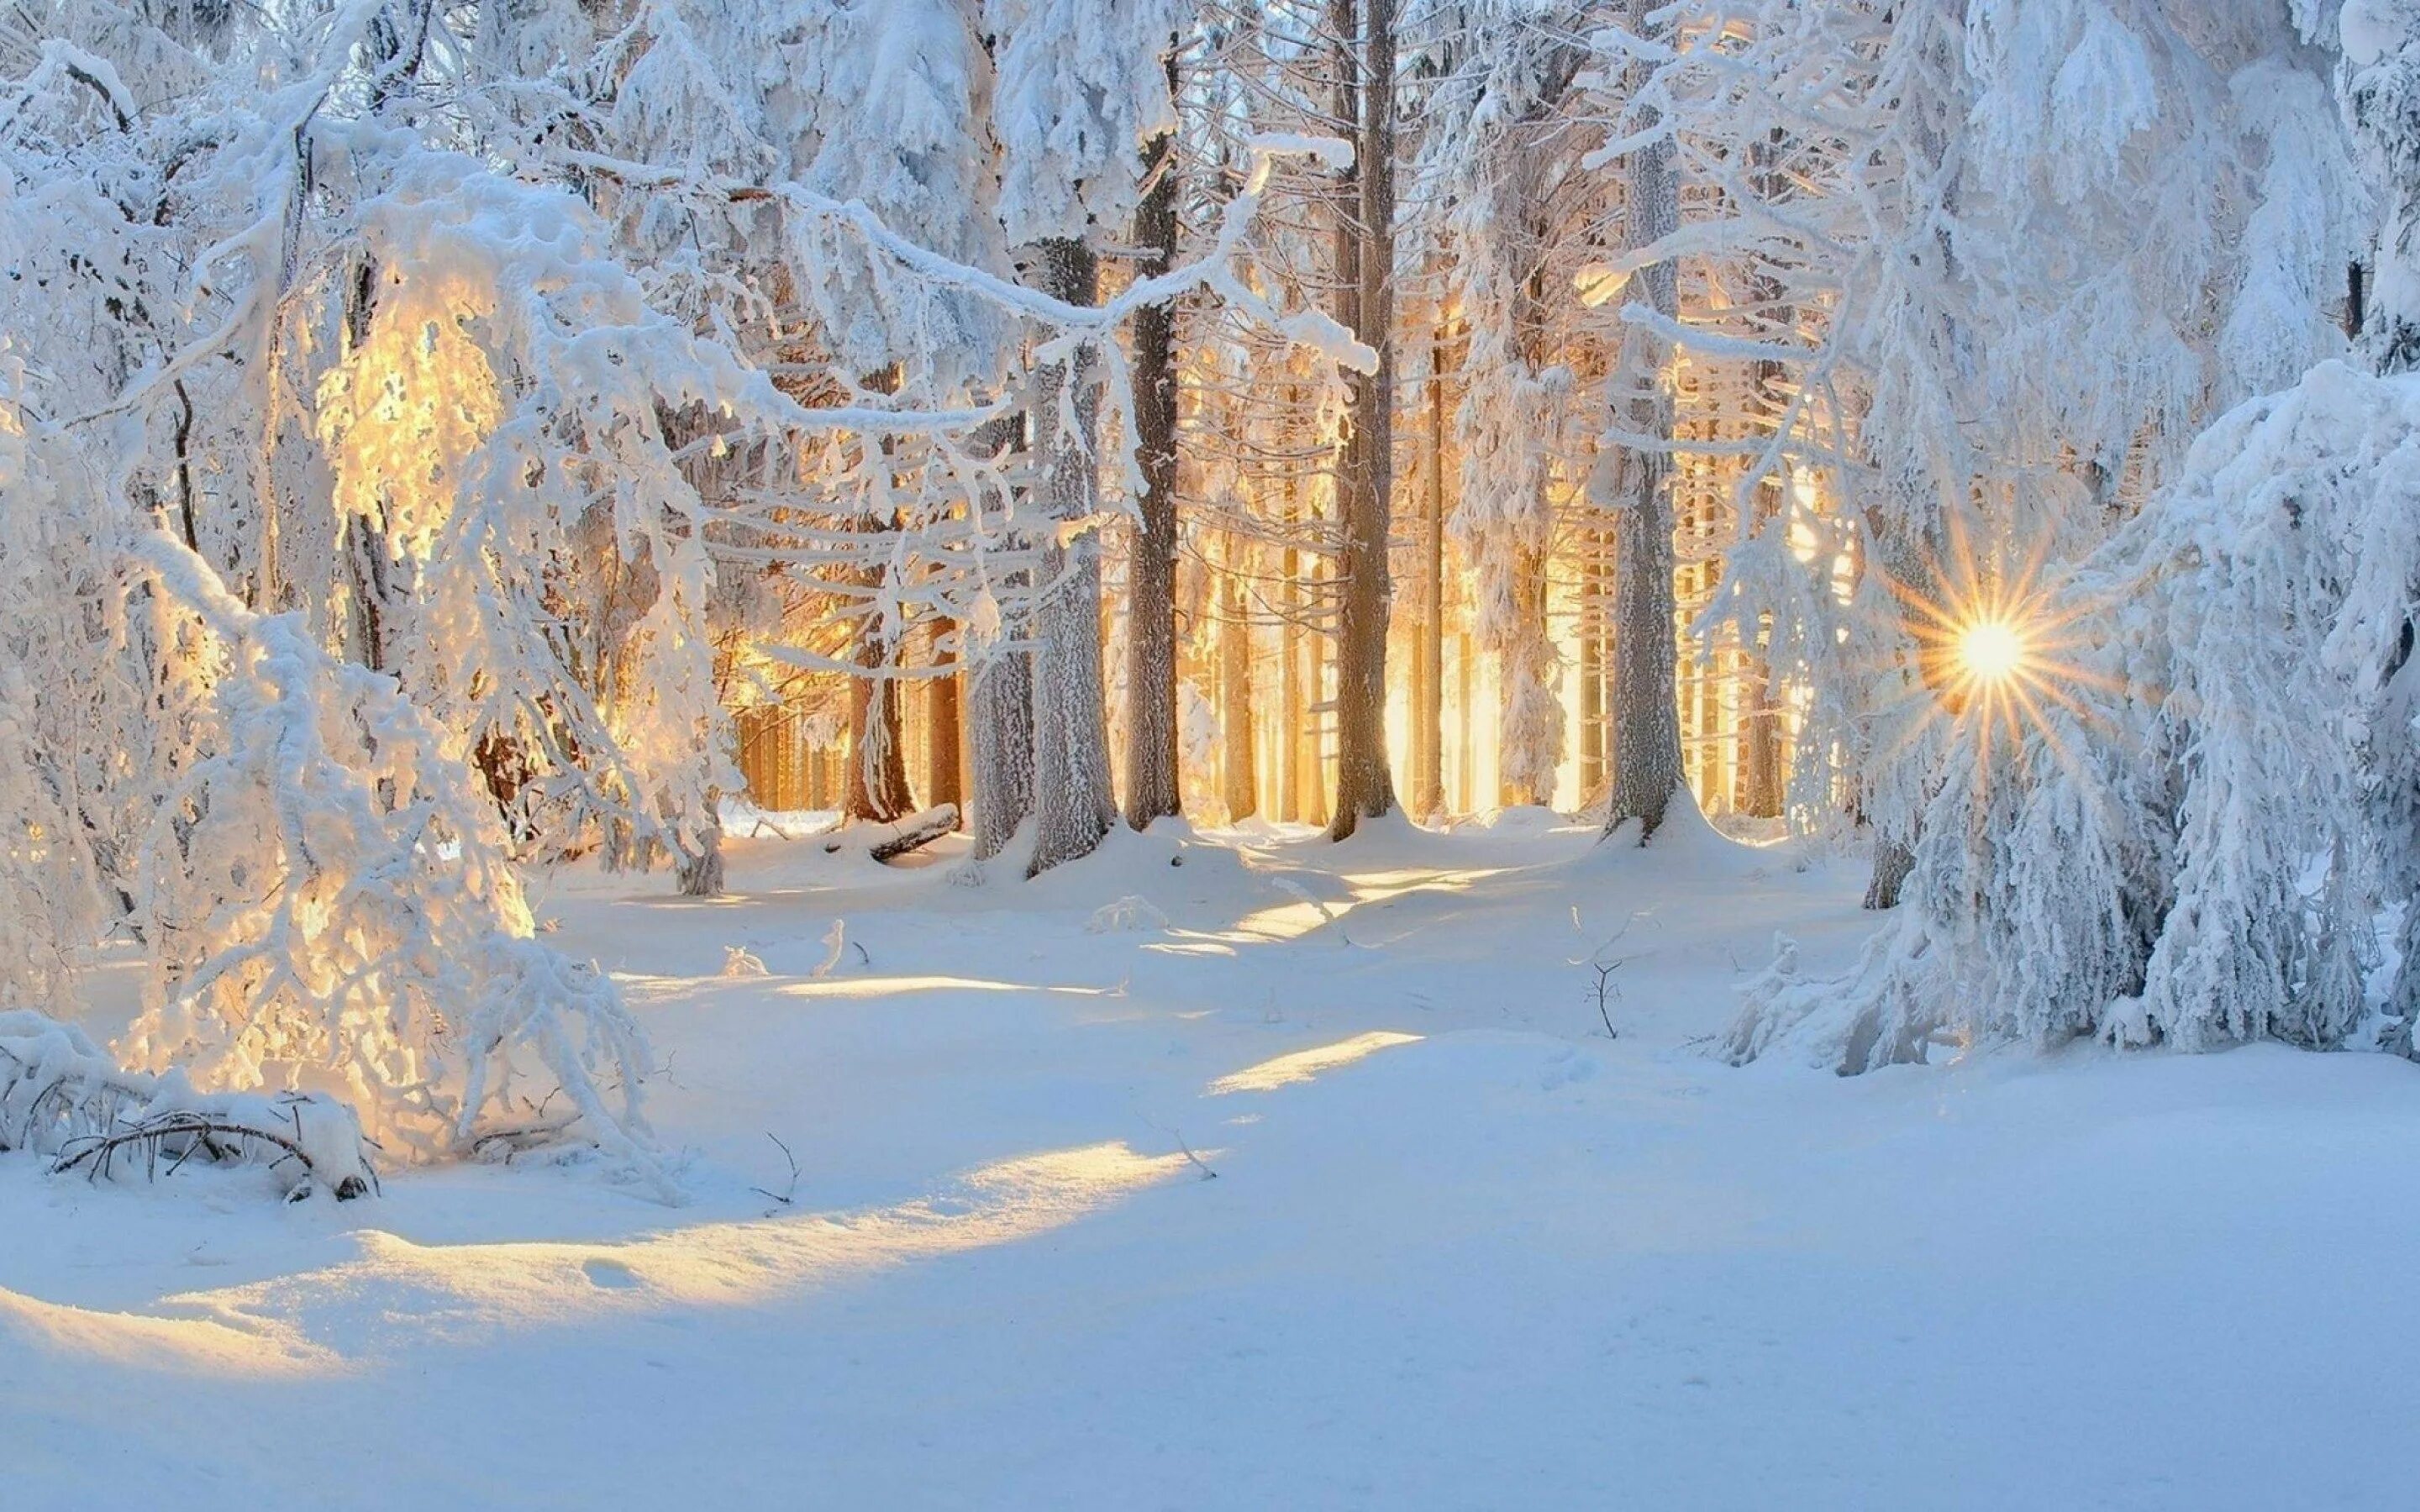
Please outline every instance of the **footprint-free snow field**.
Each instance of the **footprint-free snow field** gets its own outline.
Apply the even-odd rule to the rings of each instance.
[[[92,1183],[0,1157],[0,1507],[966,1508],[2385,1507],[2411,1505],[2420,1320],[2397,1299],[2420,1244],[2420,1067],[2379,1056],[1991,1051],[1848,1079],[1778,1064],[1735,1071],[1706,1053],[1781,931],[1814,966],[1845,962],[1868,927],[1857,862],[1734,844],[1686,824],[1646,852],[1520,812],[1450,835],[1384,824],[1342,847],[1275,831],[1117,833],[1100,855],[1028,884],[1006,867],[972,887],[957,841],[904,869],[773,837],[735,843],[730,897],[681,901],[660,877],[559,877],[541,900],[558,943],[619,975],[664,1066],[647,1107],[690,1196],[669,1208],[578,1165],[394,1172],[378,1198],[277,1205],[256,1171]],[[91,1026],[123,1018],[103,978]]]

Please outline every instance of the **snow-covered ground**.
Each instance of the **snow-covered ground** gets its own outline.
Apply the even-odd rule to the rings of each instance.
[[[651,1106],[664,1142],[687,1151],[690,1206],[666,1210],[578,1167],[407,1173],[374,1201],[273,1206],[258,1175],[186,1171],[152,1186],[48,1179],[25,1157],[0,1158],[0,1507],[1036,1508],[2165,1507],[2411,1506],[2420,1430],[2409,1409],[2420,1323],[2403,1299],[2420,1240],[2420,1070],[2384,1057],[2257,1049],[2212,1057],[1993,1054],[1845,1080],[1792,1068],[1727,1069],[1699,1051],[1783,928],[1815,964],[1844,960],[1860,934],[1857,866],[1731,844],[1696,827],[1644,854],[1518,813],[1447,836],[1386,825],[1340,849],[1296,835],[1117,834],[1103,855],[1038,882],[962,886],[954,852],[905,870],[775,839],[736,844],[728,899],[679,901],[662,879],[562,878],[544,900],[564,944],[620,972],[669,1066]],[[1586,960],[1621,964],[1607,1040]],[[724,975],[736,945],[766,974]]]

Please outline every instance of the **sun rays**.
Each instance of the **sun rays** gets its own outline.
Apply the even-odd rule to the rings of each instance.
[[[2000,620],[1982,620],[1969,625],[1961,637],[1956,650],[1961,674],[1972,685],[1995,684],[2020,671],[2029,655],[2025,625]]]
[[[1978,791],[1988,785],[2003,753],[2012,753],[2035,738],[2063,765],[2074,759],[2061,732],[2092,717],[2088,694],[2118,686],[2090,664],[2091,629],[2107,605],[2072,575],[2049,570],[2050,544],[2046,538],[2021,551],[2006,539],[1978,543],[1954,526],[1943,552],[1927,556],[1913,581],[1885,578],[1900,624],[1914,642],[1916,673],[1893,755],[1947,728],[1972,749]]]

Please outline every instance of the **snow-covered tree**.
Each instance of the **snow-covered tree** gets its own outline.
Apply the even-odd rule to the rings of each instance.
[[[1846,980],[1802,981],[1785,963],[1757,985],[1730,1049],[1741,1057],[1785,1045],[1847,1070],[1916,1057],[1941,1034],[2210,1046],[2262,1037],[2323,1046],[2348,1042],[2363,1019],[2381,868],[2398,866],[2397,764],[2409,739],[2389,704],[2413,579],[2390,537],[2409,525],[2392,458],[2408,440],[2399,391],[2325,363],[2286,393],[2239,404],[2178,457],[2209,399],[2238,394],[2331,349],[2325,303],[2356,200],[2310,59],[2282,18],[2250,9],[2199,17],[2189,33],[2153,8],[2020,9],[1978,14],[1962,56],[1976,80],[1958,217],[1975,285],[1954,343],[2004,404],[1994,429],[2029,470],[1978,473],[1962,508],[1943,512],[1939,565],[1904,596],[1932,644],[1904,717],[1937,731],[1926,776],[1906,796],[1920,815],[1901,906]],[[2006,677],[1962,662],[1957,640],[1988,619],[2009,625],[2023,653]],[[2189,227],[2190,263],[2164,239],[2147,260],[2132,228],[2150,219]],[[2016,273],[2054,273],[2097,253],[2045,296]],[[2012,233],[2055,225],[2037,246]]]
[[[2342,78],[2340,85],[2346,117],[2365,160],[2363,167],[2378,199],[2367,305],[2363,332],[2382,370],[2399,371],[2420,363],[2420,7],[2408,0],[2344,0],[2338,14]]]
[[[1142,196],[1143,144],[1174,129],[1175,116],[1164,59],[1178,21],[1167,0],[989,0],[985,20],[994,34],[998,74],[991,118],[1003,153],[1000,215],[1008,240],[1027,251],[1030,279],[1047,297],[1078,307],[1098,302],[1100,235],[1123,233]],[[1114,819],[1099,635],[1101,499],[1097,412],[1100,350],[1079,340],[1045,354],[1031,415],[1042,516],[1050,522],[1043,548],[1033,674],[1036,845],[1029,867],[1034,873],[1093,851]]]

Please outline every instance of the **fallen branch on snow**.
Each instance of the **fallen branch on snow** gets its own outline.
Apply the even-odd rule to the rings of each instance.
[[[54,1173],[82,1169],[93,1178],[114,1175],[121,1156],[141,1155],[147,1177],[173,1174],[191,1160],[214,1165],[259,1165],[280,1177],[290,1200],[322,1188],[343,1200],[378,1190],[359,1123],[349,1107],[321,1095],[199,1094],[178,1072],[156,1077],[119,1067],[81,1029],[29,1011],[0,1011],[0,1149],[51,1155]]]

